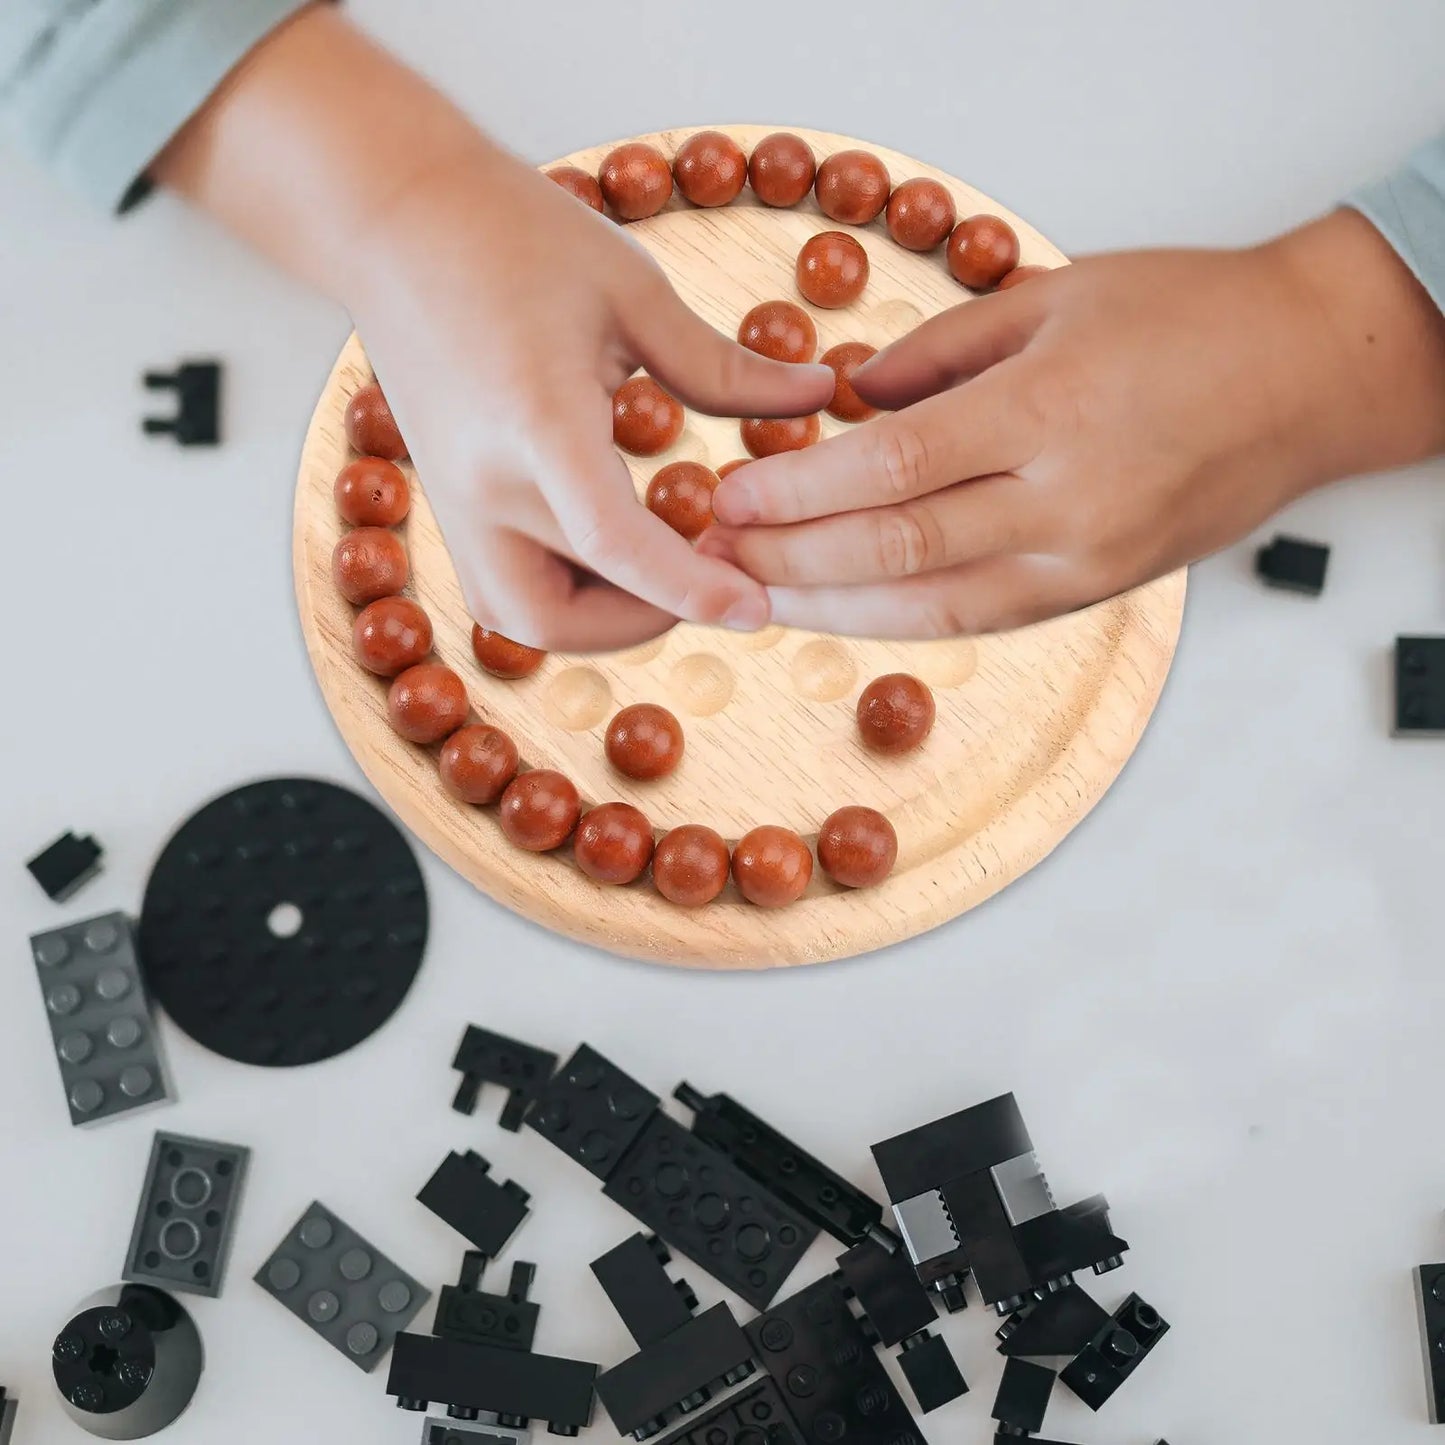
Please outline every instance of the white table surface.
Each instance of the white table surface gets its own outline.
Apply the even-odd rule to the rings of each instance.
[[[1178,661],[1145,744],[1096,813],[1038,870],[963,921],[864,961],[757,977],[702,975],[621,962],[551,936],[483,899],[427,854],[433,930],[425,966],[400,1016],[350,1055],[297,1073],[252,1070],[212,1057],[165,1024],[180,1104],[87,1132],[69,1128],[25,937],[62,919],[137,905],[149,864],[173,826],[209,796],[257,776],[312,773],[367,790],[325,712],[303,653],[290,590],[290,498],[302,429],[347,323],[163,198],[120,225],[89,214],[12,156],[0,157],[0,457],[8,680],[0,713],[0,910],[11,938],[0,980],[0,1381],[21,1395],[20,1445],[79,1440],[51,1396],[47,1345],[73,1303],[118,1276],[155,1127],[250,1144],[253,1169],[223,1298],[193,1301],[210,1366],[173,1444],[328,1439],[410,1445],[421,1425],[266,1296],[249,1276],[316,1195],[434,1288],[452,1276],[459,1243],[411,1197],[447,1148],[476,1147],[535,1194],[535,1211],[510,1255],[537,1260],[541,1350],[616,1362],[626,1339],[585,1264],[633,1228],[590,1178],[534,1136],[501,1134],[491,1096],[473,1121],[449,1112],[451,1052],[467,1019],[567,1052],[585,1038],[665,1095],[679,1079],[734,1091],[837,1167],[876,1190],[868,1143],[1012,1087],[1059,1195],[1107,1191],[1133,1254],[1099,1292],[1110,1306],[1135,1287],[1174,1323],[1171,1337],[1097,1420],[1060,1390],[1047,1434],[1090,1443],[1426,1440],[1410,1267],[1445,1254],[1440,870],[1445,743],[1390,740],[1388,652],[1397,631],[1445,631],[1445,464],[1334,489],[1295,508],[1288,529],[1335,544],[1327,593],[1313,602],[1257,586],[1244,545],[1196,569]],[[743,0],[723,9],[632,0],[624,22],[591,5],[356,0],[357,14],[530,158],[673,124],[757,119],[843,130],[928,158],[1006,201],[1069,251],[1163,242],[1244,243],[1319,210],[1442,123],[1445,11],[1436,0],[1222,0],[1189,6],[1115,0],[1013,7],[907,0],[810,6]],[[227,360],[226,445],[213,453],[142,438],[140,372],[198,353]],[[934,1443],[984,1441],[999,1364],[983,1310],[944,1322],[974,1393],[928,1420]],[[108,849],[104,877],[63,909],[40,896],[22,861],[64,828],[94,833]],[[793,1284],[828,1265],[819,1244]],[[722,1291],[684,1266],[706,1303]]]

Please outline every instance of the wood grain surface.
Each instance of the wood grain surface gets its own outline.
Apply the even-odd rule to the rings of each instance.
[[[901,838],[897,869],[881,887],[851,893],[817,873],[804,898],[784,910],[758,910],[728,888],[714,904],[689,912],[667,903],[644,879],[626,889],[597,886],[578,871],[566,851],[540,857],[512,848],[492,810],[458,805],[441,788],[434,751],[404,743],[387,726],[384,681],[365,673],[351,655],[352,608],[333,589],[329,558],[344,528],[331,499],[334,476],[350,455],[341,423],[347,397],[371,375],[356,337],[344,348],[314,412],[301,459],[295,508],[294,575],[304,639],[326,700],[347,743],[384,799],[425,844],[494,899],[549,928],[617,953],[680,965],[744,968],[811,963],[863,953],[933,928],[980,903],[1046,856],[1101,797],[1135,747],[1159,695],[1178,639],[1185,589],[1183,572],[1072,616],[1006,635],[915,644],[862,641],[771,628],[751,637],[684,625],[650,644],[607,657],[550,656],[532,678],[506,683],[483,673],[470,656],[470,623],[440,529],[413,474],[413,510],[401,529],[412,560],[412,593],[434,619],[437,655],[466,679],[475,713],[512,733],[527,765],[556,767],[576,780],[586,803],[618,798],[641,806],[659,831],[686,821],[710,824],[732,842],[753,825],[778,822],[811,838],[827,812],[852,802],[887,813]],[[810,198],[793,211],[766,209],[747,191],[727,209],[698,211],[676,196],[661,215],[629,227],[697,312],[729,335],[757,301],[797,297],[792,265],[808,236],[833,226]],[[857,229],[873,268],[865,295],[842,312],[813,309],[821,350],[846,339],[884,345],[939,311],[968,299],[937,253],[914,255],[893,244],[881,222]],[[866,753],[857,740],[853,706],[867,681],[890,670],[915,673],[934,688],[939,718],[929,741],[915,754],[889,760]],[[633,783],[613,773],[602,752],[606,722],[622,705],[658,701],[679,715],[687,736],[686,756],[675,775],[655,783]],[[1006,217],[1020,233],[1023,264],[1064,265],[1064,256],[1023,220],[953,177],[896,152],[838,135],[799,130],[820,156],[863,145],[883,158],[895,182],[923,174],[944,182],[963,217],[984,210]],[[682,457],[717,465],[743,454],[735,421],[690,414],[680,442],[657,459],[628,459],[640,492],[658,467]],[[745,149],[777,126],[726,125]],[[670,156],[692,130],[641,137]],[[593,173],[610,145],[565,158]],[[825,415],[824,436],[845,428]]]

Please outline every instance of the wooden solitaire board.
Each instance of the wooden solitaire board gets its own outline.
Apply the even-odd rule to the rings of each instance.
[[[331,487],[349,453],[341,422],[347,398],[371,376],[360,342],[351,337],[317,405],[303,449],[295,509],[294,572],[302,629],[325,698],[347,743],[384,799],[426,844],[483,891],[521,914],[569,936],[623,954],[679,965],[745,968],[808,963],[855,955],[923,932],[979,904],[1043,858],[1096,803],[1134,749],[1159,695],[1178,639],[1186,582],[1182,572],[1075,615],[1007,635],[913,644],[843,639],[771,628],[752,637],[684,625],[649,644],[607,657],[549,656],[532,678],[507,683],[482,672],[470,654],[470,620],[434,517],[413,475],[413,509],[401,530],[412,561],[411,591],[435,622],[435,653],[466,680],[475,711],[516,738],[526,765],[559,768],[576,782],[586,804],[617,798],[637,804],[660,831],[684,822],[709,823],[731,842],[765,821],[793,828],[812,841],[825,814],[847,803],[869,804],[890,816],[901,840],[897,869],[880,887],[850,893],[816,872],[806,896],[780,911],[752,907],[730,886],[716,902],[692,912],[670,905],[644,878],[628,888],[600,887],[578,871],[566,851],[536,856],[508,844],[492,810],[461,806],[442,790],[434,750],[402,742],[387,725],[386,682],[363,671],[350,650],[354,612],[331,583],[330,556],[342,530]],[[810,197],[794,210],[767,209],[747,190],[727,208],[699,211],[675,195],[663,214],[630,227],[698,313],[728,335],[756,302],[797,296],[792,269],[800,245],[816,231],[835,228]],[[868,249],[872,277],[861,300],[840,312],[812,308],[821,350],[847,339],[882,346],[971,295],[951,278],[941,252],[914,255],[893,243],[881,221],[852,231]],[[870,679],[893,670],[917,674],[936,691],[938,722],[923,748],[895,760],[869,755],[858,742],[853,706]],[[656,783],[634,783],[613,773],[602,751],[606,723],[622,705],[660,701],[682,720],[687,751],[678,772]],[[881,146],[872,146],[895,180],[930,175],[954,193],[960,218],[985,210],[1006,217],[1021,237],[1022,263],[1064,264],[1064,255],[1018,217],[946,173]],[[690,413],[680,442],[656,459],[627,458],[640,492],[660,465],[684,457],[716,466],[743,453],[735,421]],[[799,130],[819,156],[865,144],[840,135]],[[690,130],[640,136],[670,158]],[[725,126],[746,149],[777,127]],[[566,159],[593,174],[610,146],[598,146]],[[824,415],[825,437],[846,426]]]

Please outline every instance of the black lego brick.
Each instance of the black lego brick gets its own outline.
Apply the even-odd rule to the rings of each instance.
[[[688,1422],[664,1440],[659,1445],[808,1445],[790,1414],[777,1385],[771,1378],[763,1378],[733,1394]]]
[[[1136,1294],[1131,1294],[1114,1313],[1109,1323],[1101,1328],[1090,1342],[1060,1374],[1063,1383],[1093,1410],[1100,1409],[1149,1354],[1170,1328],[1166,1321]]]
[[[144,384],[148,390],[174,390],[177,396],[177,409],[173,417],[147,417],[143,419],[143,431],[148,435],[173,434],[181,446],[216,445],[220,443],[220,404],[222,369],[218,361],[184,362],[172,373],[149,371],[144,374]]]
[[[1328,546],[1282,535],[1277,535],[1270,543],[1257,551],[1255,562],[1256,573],[1267,585],[1318,597],[1325,584],[1330,551]]]
[[[425,1421],[421,1438],[421,1445],[529,1445],[530,1433],[527,1429],[515,1429],[499,1425],[459,1419],[458,1418],[430,1418]]]
[[[726,1304],[718,1304],[599,1376],[596,1383],[597,1394],[618,1432],[644,1439],[656,1434],[676,1417],[705,1404],[715,1388],[736,1384],[752,1373],[751,1345]]]
[[[758,1361],[779,1387],[787,1406],[805,1441],[887,1442],[891,1445],[922,1445],[923,1436],[878,1358],[860,1321],[852,1313],[841,1285],[831,1275],[786,1298],[746,1327]]]
[[[961,1247],[985,1305],[1007,1304],[1012,1309],[1030,1290],[1034,1280],[1017,1241],[1017,1233],[1011,1225],[990,1171],[985,1170],[949,1181],[942,1186],[943,1200],[953,1221]]]
[[[558,1058],[552,1052],[468,1024],[451,1065],[463,1075],[453,1102],[455,1111],[471,1115],[475,1110],[482,1087],[486,1084],[499,1085],[507,1090],[507,1099],[500,1116],[501,1127],[514,1132],[519,1129],[526,1109],[534,1097],[549,1082]]]
[[[1011,1358],[1006,1361],[991,1416],[999,1423],[1001,1435],[1034,1435],[1042,1428],[1056,1378],[1055,1371],[1026,1360]]]
[[[1014,1096],[1006,1094],[873,1145],[872,1151],[891,1203],[898,1203],[940,1186],[949,1180],[988,1169],[1034,1150]]]
[[[533,1100],[523,1121],[599,1178],[606,1181],[625,1152],[656,1112],[659,1098],[584,1043]]]
[[[508,1417],[546,1421],[553,1434],[573,1434],[590,1423],[597,1366],[590,1363],[402,1332],[395,1340],[386,1391],[405,1409],[424,1410],[433,1401],[457,1410],[487,1411]]]
[[[1445,1423],[1445,1264],[1431,1264],[1418,1267],[1413,1273],[1423,1354],[1429,1416],[1431,1423],[1438,1424]]]
[[[881,1228],[882,1206],[725,1093],[704,1096],[684,1082],[674,1092],[674,1097],[695,1113],[691,1132],[735,1161],[742,1169],[842,1243],[848,1246],[877,1233]]]
[[[15,1419],[18,1412],[18,1402],[16,1398],[8,1395],[4,1387],[0,1387],[0,1445],[10,1445],[13,1435]]]
[[[678,1253],[684,1255],[760,1311],[766,1307],[816,1237],[818,1229],[665,1113],[654,1112],[605,1184],[603,1192]]]
[[[1394,663],[1395,681],[1395,716],[1394,735],[1399,736],[1420,736],[1445,735],[1445,637],[1401,637],[1396,638]]]
[[[490,1163],[472,1150],[462,1154],[451,1152],[415,1197],[486,1256],[495,1258],[528,1214],[529,1193],[511,1180],[500,1184],[490,1175]]]
[[[683,1280],[673,1282],[663,1267],[671,1259],[660,1238],[636,1233],[595,1260],[589,1266],[609,1300],[639,1347],[646,1347],[685,1325],[691,1318],[698,1300]]]
[[[845,1288],[853,1294],[882,1346],[889,1347],[931,1325],[938,1317],[932,1295],[922,1283],[901,1243],[892,1253],[871,1239],[855,1245],[837,1258],[838,1270]]]
[[[1061,1210],[1052,1211],[1016,1227],[1015,1238],[1036,1288],[1067,1278],[1088,1268],[1100,1275],[1118,1267],[1129,1247],[1126,1241],[1114,1234],[1110,1223],[1108,1202],[1104,1196],[1093,1196]]]
[[[926,1414],[968,1393],[968,1386],[946,1341],[942,1336],[931,1334],[914,1335],[906,1342],[898,1357],[899,1363],[920,1410]]]
[[[102,850],[91,837],[77,837],[68,831],[27,862],[27,869],[48,896],[55,902],[65,902],[100,871]]]
[[[528,1297],[535,1274],[535,1266],[522,1260],[513,1263],[507,1295],[485,1292],[479,1287],[488,1258],[479,1251],[470,1251],[465,1255],[458,1284],[442,1287],[432,1333],[447,1339],[527,1351],[532,1349],[540,1310]]]
[[[1107,1311],[1078,1285],[1074,1284],[1046,1296],[1024,1314],[1014,1316],[1001,1327],[999,1352],[1005,1356],[1027,1358],[1077,1355],[1111,1318]]]

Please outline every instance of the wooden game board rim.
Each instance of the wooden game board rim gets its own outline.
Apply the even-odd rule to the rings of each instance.
[[[1122,601],[1122,622],[1091,711],[1021,797],[1037,795],[1034,835],[1026,842],[1010,838],[1008,851],[992,846],[998,867],[960,885],[959,854],[998,826],[998,817],[919,867],[894,876],[875,890],[850,895],[846,931],[837,926],[838,890],[809,895],[784,910],[759,910],[740,903],[692,911],[677,909],[644,883],[625,889],[601,889],[561,856],[529,854],[510,847],[491,817],[488,848],[469,847],[447,817],[461,807],[441,790],[433,752],[399,743],[362,690],[377,684],[354,663],[348,643],[321,627],[312,589],[329,579],[329,544],[320,558],[311,522],[317,493],[329,504],[331,474],[312,478],[325,413],[336,410],[339,379],[361,350],[353,334],[332,369],[308,427],[299,468],[293,535],[293,571],[303,635],[323,696],[351,753],[383,799],[415,835],[462,876],[515,912],[568,937],[626,956],[690,967],[740,969],[818,962],[865,953],[924,932],[982,903],[1044,858],[1098,802],[1135,749],[1159,698],[1177,645],[1187,583],[1182,571],[1143,587]],[[791,129],[823,153],[864,146],[882,157],[896,177],[932,175],[985,210],[1004,216],[1040,251],[1065,259],[1034,227],[956,178],[900,153],[843,135],[798,127],[721,124],[680,128],[631,138],[673,151],[680,139],[699,130],[722,129],[750,145],[772,130]],[[613,141],[549,162],[592,169]]]

